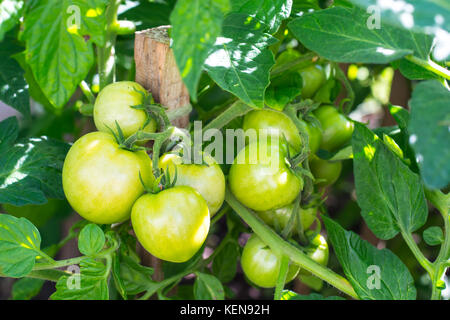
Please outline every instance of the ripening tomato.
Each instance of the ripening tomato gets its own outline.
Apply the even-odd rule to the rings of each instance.
[[[329,254],[329,249],[328,244],[325,238],[321,234],[317,234],[311,241],[309,245],[306,249],[307,256],[316,262],[320,264],[325,266],[328,264]],[[306,275],[311,275],[311,273],[305,270],[301,269],[299,274]],[[308,237],[308,231],[307,234]]]
[[[139,177],[139,173],[144,182],[150,185],[154,179],[152,173],[151,160],[145,151],[132,152],[120,148],[112,135],[102,132],[93,132],[85,135],[76,141],[70,149],[65,160],[62,173],[64,193],[72,208],[87,220],[100,224],[109,224],[121,222],[126,220],[130,217],[132,205],[145,191]]]
[[[320,122],[322,127],[322,140],[320,148],[329,151],[334,151],[348,142],[351,138],[353,132],[354,126],[353,122],[346,117],[337,110],[334,106],[328,105],[321,106],[313,112],[314,114]]]
[[[300,70],[299,71],[303,81],[302,92],[301,90],[301,95],[304,99],[311,98],[314,94],[326,81],[326,77],[322,67],[318,65],[312,65]]]
[[[280,231],[284,229],[288,223],[291,217],[294,208],[294,204],[289,204],[289,205],[276,209],[265,211],[257,211],[258,216],[268,225],[272,227],[276,227],[280,228]],[[304,230],[308,229],[312,225],[314,221],[316,216],[317,208],[306,208],[308,209],[299,208],[300,212],[300,217],[302,226]]]
[[[164,190],[156,194],[145,194],[137,200],[132,209],[131,220],[137,238],[144,248],[153,255],[163,260],[180,263],[188,260],[200,249],[206,238],[209,230],[210,222],[210,217],[207,204],[201,195],[194,189],[188,186],[175,186],[175,187]]]
[[[95,102],[93,115],[95,124],[97,129],[102,132],[111,133],[110,129],[117,133],[116,122],[117,121],[125,137],[126,138],[135,133],[145,125],[148,117],[146,111],[132,108],[132,106],[140,105],[144,102],[142,94],[147,95],[147,91],[142,86],[135,82],[127,81],[122,81],[107,85],[99,94]],[[152,117],[143,130],[149,133],[155,132],[157,126],[155,121]]]
[[[274,144],[260,141],[249,144],[239,152],[232,165],[229,172],[229,182],[230,188],[235,197],[243,204],[251,209],[258,211],[264,211],[282,207],[291,203],[298,195],[303,188],[303,180],[294,174],[286,162],[286,157],[285,148],[280,144]]]
[[[316,185],[319,187],[323,187],[331,185],[335,183],[339,177],[341,173],[342,169],[342,161],[337,161],[333,162],[321,159],[316,156],[311,156],[309,161],[310,167],[311,172],[316,179],[324,179],[324,181],[318,182]]]
[[[162,156],[159,161],[159,167],[163,169],[169,168],[170,177],[174,177],[175,173],[175,165],[177,168],[177,176],[176,185],[183,185],[192,187],[197,190],[206,201],[211,215],[212,216],[219,210],[223,203],[225,195],[225,177],[220,167],[213,157],[204,154],[203,159],[207,164],[182,164],[183,159],[178,155],[169,153]]]
[[[294,122],[285,114],[279,111],[268,109],[263,109],[261,110],[253,110],[245,115],[243,123],[243,130],[249,134],[251,129],[255,130],[255,138],[258,137],[265,139],[267,134],[276,136],[281,140],[284,136],[291,147],[296,151],[300,151],[302,143],[300,134]],[[261,130],[267,130],[264,132]]]
[[[260,287],[267,288],[271,288],[276,286],[281,263],[281,257],[269,247],[257,236],[254,233],[249,239],[244,247],[241,258],[241,265],[244,273],[251,282]],[[288,273],[286,279],[286,283],[292,281],[297,275],[299,271],[299,267],[292,262],[289,266]]]

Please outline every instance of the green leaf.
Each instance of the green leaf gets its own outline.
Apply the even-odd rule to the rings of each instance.
[[[104,36],[105,30],[105,0],[42,0],[33,5],[26,17],[24,25],[24,39],[26,43],[26,59],[32,70],[34,77],[49,100],[57,108],[61,108],[67,103],[79,84],[87,75],[94,61],[92,42],[101,45],[105,42]],[[79,13],[81,19],[76,19]]]
[[[313,12],[297,18],[288,24],[289,29],[293,32],[294,36],[299,40],[309,49],[316,52],[323,57],[330,60],[340,62],[371,63],[387,63],[401,58],[409,54],[414,54],[420,50],[426,50],[426,48],[418,47],[416,35],[408,31],[384,24],[378,29],[368,29],[367,24],[369,16],[366,12],[359,9],[355,9],[340,7],[334,7],[327,9]]]
[[[340,225],[329,218],[323,216],[327,232],[333,246],[334,250],[347,278],[360,298],[366,300],[412,300],[416,299],[416,290],[414,286],[414,280],[407,268],[397,256],[387,249],[379,250],[353,232],[344,230]]]
[[[286,105],[299,95],[300,95],[303,83],[301,75],[297,72],[291,72],[283,75],[272,80],[271,83],[267,89],[265,95],[265,103],[270,107],[274,109],[282,111]]]
[[[146,267],[141,265],[137,262],[130,258],[129,256],[121,255],[120,258],[120,277],[122,280],[127,294],[131,295],[140,293],[145,291],[155,285],[155,282],[151,278],[154,272],[152,268]]]
[[[212,272],[221,282],[225,283],[229,282],[234,279],[235,275],[236,275],[238,259],[240,255],[240,252],[238,243],[234,241],[229,241],[217,255],[214,259],[212,265]]]
[[[319,294],[314,293],[307,295],[301,295],[289,290],[283,290],[281,300],[346,300],[342,297],[336,296],[325,297]]]
[[[274,63],[274,58],[272,52],[266,47],[278,41],[265,32],[265,26],[255,19],[242,14],[230,14],[225,19],[222,29],[222,36],[217,38],[215,45],[205,63],[205,68],[210,76],[221,88],[234,94],[245,103],[251,106],[262,108],[264,105],[264,92],[269,83],[269,72]]]
[[[94,255],[102,250],[105,244],[105,234],[99,226],[95,224],[89,224],[83,228],[80,233],[78,239],[78,247],[80,252],[85,255],[90,255],[90,256]]]
[[[164,25],[169,25],[170,23],[169,17],[172,9],[169,5],[162,3],[155,2],[141,1],[138,5],[131,8],[123,12],[119,16],[120,20],[126,19],[134,22],[138,30],[144,30],[146,29]]]
[[[229,0],[179,0],[171,14],[170,19],[172,25],[171,36],[173,40],[172,46],[175,58],[182,77],[193,100],[197,101],[197,89],[198,83],[204,63],[217,38],[220,34],[224,15],[229,9]]]
[[[109,274],[105,266],[102,262],[89,258],[80,261],[80,273],[74,273],[71,275],[64,276],[59,279],[56,285],[56,292],[52,294],[50,298],[53,300],[109,300],[108,281]]]
[[[419,176],[413,173],[379,138],[364,125],[355,122],[355,130],[353,134],[352,143],[354,158],[354,172],[357,201],[362,210],[361,214],[372,231],[381,239],[391,239],[400,231],[411,233],[421,227],[426,221],[428,213],[423,188]]]
[[[11,56],[22,49],[15,44],[7,37],[1,44],[0,49],[0,100],[22,113],[27,119],[30,115],[30,108],[28,86],[24,78],[24,72],[19,65]]]
[[[423,236],[424,240],[428,245],[433,246],[439,245],[444,242],[444,237],[443,233],[442,228],[441,228],[437,226],[432,226],[428,228],[423,232]]]
[[[197,300],[224,300],[225,296],[223,287],[219,279],[211,275],[199,272],[196,273],[197,276],[194,285],[194,295]]]
[[[450,183],[450,133],[448,129],[450,124],[450,91],[437,81],[429,80],[418,84],[413,91],[412,98],[409,103],[411,110],[411,116],[408,128],[410,135],[410,143],[416,154],[416,160],[419,166],[423,180],[428,187],[438,189],[445,187]]]
[[[40,250],[41,238],[39,232],[35,226],[25,218],[18,218],[5,214],[0,214],[0,273],[2,273],[9,277],[22,277],[26,275],[31,271],[35,264],[36,258],[41,254]]]
[[[235,12],[244,13],[250,16],[259,20],[263,23],[269,27],[268,32],[272,34],[276,32],[282,21],[290,16],[292,5],[292,0],[231,0],[232,6],[232,11]]]
[[[13,130],[11,118],[0,122],[0,203],[7,203],[19,206],[30,204],[43,204],[47,202],[47,198],[56,198],[60,199],[64,198],[61,175],[63,163],[67,152],[69,148],[68,144],[45,137],[33,138],[29,138],[19,142],[11,146],[11,139],[6,140],[2,140],[1,137]]]
[[[20,0],[2,0],[0,3],[0,42],[3,41],[5,34],[10,30],[16,25],[17,25],[22,14],[24,6],[24,1]]]
[[[42,288],[45,282],[44,280],[32,278],[23,278],[14,282],[12,289],[12,300],[29,300],[38,295]]]
[[[0,154],[4,151],[12,147],[12,146],[17,138],[19,130],[19,127],[18,122],[16,117],[10,117],[0,122]]]

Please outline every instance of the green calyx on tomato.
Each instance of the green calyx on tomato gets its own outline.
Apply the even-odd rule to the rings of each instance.
[[[104,132],[93,132],[85,135],[74,143],[67,154],[63,167],[62,175],[64,192],[73,209],[85,219],[98,224],[109,224],[121,222],[127,220],[130,216],[133,203],[145,192],[140,177],[149,186],[153,181],[151,158],[143,151],[134,152],[121,149],[112,135]]]
[[[241,257],[241,266],[246,277],[254,284],[260,287],[267,288],[272,288],[276,286],[281,264],[281,257],[272,250],[257,236],[254,233],[249,239],[245,245]],[[299,271],[299,267],[292,263],[290,263],[286,279],[286,283],[292,281],[297,275]]]
[[[93,115],[96,128],[100,131],[110,133],[112,129],[117,135],[116,122],[119,125],[126,139],[141,129],[147,133],[152,133],[156,131],[157,123],[153,118],[150,118],[145,110],[131,108],[143,104],[147,94],[147,92],[140,84],[129,81],[120,81],[109,85],[102,89],[95,102]]]
[[[308,135],[309,142],[309,146],[311,154],[315,154],[319,149],[322,139],[322,132],[321,128],[317,125],[311,122],[308,122],[304,120],[300,120],[299,123],[303,126],[306,131]]]
[[[295,205],[290,203],[289,205],[276,209],[265,211],[257,211],[258,216],[268,225],[277,229],[277,231],[281,231],[285,229],[289,222],[293,212]],[[316,217],[317,208],[306,208],[308,209],[299,208],[300,219],[303,230],[308,230],[313,223]],[[296,230],[295,226],[292,230]]]
[[[137,238],[144,248],[150,253],[160,259],[172,262],[180,263],[188,260],[201,248],[208,234],[210,223],[210,217],[208,207],[206,202],[200,194],[194,189],[188,186],[175,186],[175,187],[164,190],[156,194],[145,194],[136,201],[132,209],[131,219],[133,228]]]
[[[311,98],[315,93],[326,81],[326,77],[322,67],[318,65],[311,65],[311,66],[298,70],[302,78],[302,83],[303,83],[301,95],[304,99]]]
[[[321,159],[314,155],[311,156],[309,161],[311,173],[312,173],[316,180],[322,180],[315,184],[319,187],[323,187],[331,185],[335,183],[339,177],[341,173],[342,169],[342,162],[340,161],[331,162],[331,161]]]
[[[249,208],[258,211],[262,211],[280,208],[293,202],[303,188],[303,180],[294,173],[287,162],[285,149],[282,145],[259,141],[250,143],[241,150],[236,157],[229,171],[229,183],[231,191],[240,202]]]
[[[320,122],[322,127],[322,140],[320,148],[331,152],[336,150],[342,146],[350,140],[353,133],[354,125],[352,121],[338,111],[334,106],[328,105],[324,105],[313,111],[314,114]]]
[[[267,109],[261,110],[253,110],[245,115],[243,123],[243,129],[248,136],[254,136],[254,138],[267,139],[267,137],[272,135],[277,137],[281,142],[284,136],[291,147],[297,152],[300,150],[302,144],[301,137],[295,124],[287,115],[279,111]]]
[[[192,187],[199,192],[201,196],[205,199],[209,209],[210,215],[212,216],[219,210],[223,203],[225,196],[225,177],[220,167],[215,160],[215,159],[208,155],[203,154],[203,159],[208,164],[183,164],[183,158],[179,155],[167,153],[160,157],[159,163],[159,167],[165,170],[169,170],[170,176],[175,176],[175,166],[176,168],[177,177],[175,185],[179,186],[183,185]]]

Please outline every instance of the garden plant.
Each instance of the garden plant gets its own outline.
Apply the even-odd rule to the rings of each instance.
[[[450,171],[450,69],[450,7],[447,1],[303,0],[0,0],[0,299],[104,300],[191,299],[204,300],[247,299],[304,300],[338,299],[381,300],[449,299],[450,235],[449,195]],[[149,29],[164,34],[168,55],[176,67],[170,81],[162,81],[166,68],[154,68],[152,73],[144,72],[137,59],[170,65],[154,51],[135,45],[138,34],[146,36]],[[183,93],[189,102],[165,105],[163,98],[136,74],[160,83],[168,97],[176,90],[166,87],[180,82],[180,102]]]

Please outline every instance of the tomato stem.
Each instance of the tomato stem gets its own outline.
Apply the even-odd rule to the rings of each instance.
[[[259,218],[248,209],[241,204],[239,202],[231,193],[231,191],[227,188],[225,200],[231,207],[253,230],[272,250],[288,256],[290,260],[319,278],[327,282],[341,291],[358,300],[359,298],[351,285],[345,278],[337,274],[331,270],[312,260],[298,248],[289,243],[284,240],[270,228]]]
[[[282,292],[283,291],[289,269],[289,257],[285,255],[281,256],[280,268],[277,280],[274,296],[274,300],[281,300]]]

